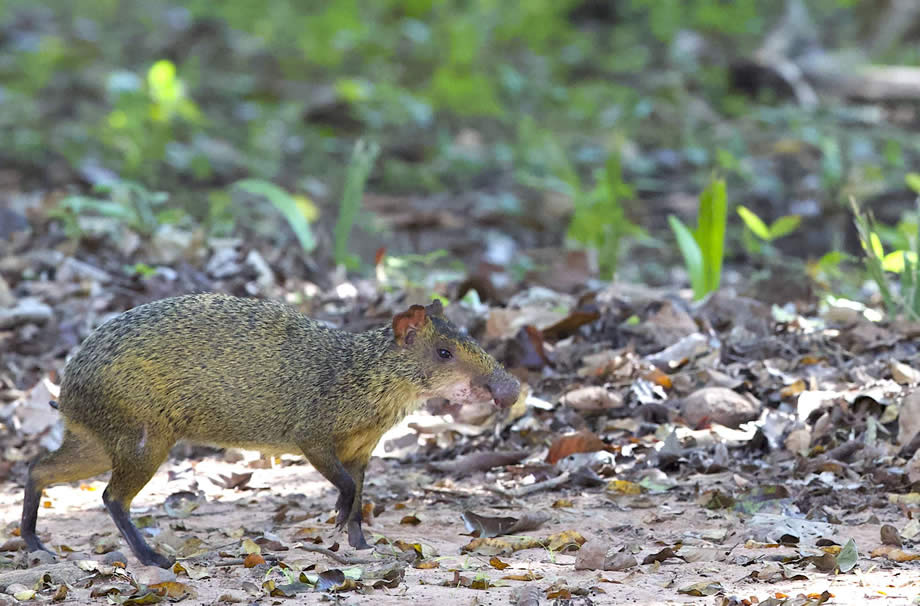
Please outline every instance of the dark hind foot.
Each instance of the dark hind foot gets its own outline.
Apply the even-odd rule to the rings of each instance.
[[[143,565],[150,566],[156,566],[162,568],[171,568],[175,561],[155,551],[151,550],[147,553],[142,555],[137,553],[136,555]]]
[[[365,550],[373,548],[366,540],[363,533],[360,520],[351,520],[348,524],[347,530],[349,543],[350,546],[358,550]]]
[[[34,533],[23,533],[22,537],[25,543],[27,552],[44,551],[54,556],[58,555],[46,547]]]

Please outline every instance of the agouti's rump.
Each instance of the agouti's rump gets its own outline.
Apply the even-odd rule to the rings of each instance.
[[[34,531],[40,492],[48,484],[82,479],[112,469],[112,477],[102,499],[135,555],[145,564],[169,565],[170,561],[149,547],[126,515],[133,498],[149,480],[177,440],[261,449],[268,452],[299,451],[339,489],[338,526],[347,526],[351,546],[368,547],[361,529],[361,492],[365,467],[380,436],[420,402],[432,397],[467,400],[491,398],[500,406],[509,406],[518,398],[519,384],[495,360],[444,318],[440,304],[412,307],[394,317],[391,326],[356,334],[329,328],[280,303],[209,294],[166,299],[135,308],[99,327],[66,366],[58,405],[66,423],[62,448],[37,458],[30,469],[23,508],[22,535],[31,550],[43,548]]]

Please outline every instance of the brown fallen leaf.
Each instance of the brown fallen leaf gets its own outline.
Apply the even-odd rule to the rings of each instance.
[[[396,540],[391,544],[395,547],[399,549],[403,552],[414,551],[419,558],[423,557],[423,546],[419,542],[414,543],[410,543],[400,540]]]
[[[531,325],[525,325],[517,334],[514,339],[509,345],[509,358],[515,361],[514,366],[522,366],[531,370],[539,370],[548,366],[552,367],[553,363],[547,355],[542,334],[537,328]]]
[[[179,601],[193,594],[193,592],[188,585],[177,581],[168,581],[148,586],[163,597],[165,597],[171,601]]]
[[[608,445],[595,434],[587,429],[581,431],[564,435],[555,439],[550,447],[546,460],[549,464],[554,464],[573,453],[594,452],[608,450]]]
[[[405,525],[409,525],[416,526],[421,524],[421,520],[417,516],[413,514],[414,515],[409,515],[405,516],[400,520],[400,524]]]
[[[267,563],[265,559],[261,554],[257,553],[249,553],[244,559],[243,563],[246,568],[252,568],[259,565]]]
[[[527,572],[520,574],[515,574],[505,575],[499,578],[503,580],[522,581],[533,581],[542,579],[543,575],[530,571]]]
[[[498,570],[503,570],[511,565],[505,562],[504,562],[494,555],[489,561],[490,565]]]
[[[484,590],[489,588],[489,580],[485,577],[481,577],[471,578],[461,575],[459,571],[454,571],[454,575],[452,579],[443,581],[442,585],[450,587],[459,587],[457,586],[473,589]]]
[[[486,556],[509,555],[513,554],[515,550],[508,540],[496,538],[477,538],[461,548],[461,551],[467,553],[474,553]]]
[[[683,558],[675,553],[671,547],[665,547],[655,554],[651,554],[645,557],[642,562],[643,565],[658,562],[662,562],[668,559],[674,558],[683,560]]]
[[[572,551],[577,550],[587,541],[579,532],[572,530],[567,530],[549,536],[544,542],[545,547],[552,551]]]
[[[62,584],[58,586],[53,595],[52,598],[53,601],[58,602],[62,601],[66,599],[68,594],[68,587],[66,583],[62,583]]]
[[[902,563],[911,561],[920,560],[920,554],[914,554],[906,552],[899,548],[892,545],[883,545],[870,552],[869,556],[873,558],[878,557],[883,557],[892,561]]]
[[[723,588],[719,582],[703,581],[678,589],[677,592],[683,594],[698,597],[709,596],[723,591]]]
[[[214,483],[228,489],[249,489],[248,484],[254,472],[248,472],[246,473],[233,473],[229,476],[220,474],[217,478],[210,478]]]
[[[611,480],[608,484],[605,490],[611,493],[629,495],[637,495],[642,494],[643,490],[640,484],[624,480]]]
[[[429,465],[434,469],[448,473],[472,473],[478,471],[486,471],[496,467],[502,467],[520,462],[531,453],[524,451],[509,452],[498,451],[491,452],[478,452],[465,455],[450,461],[436,462]]]
[[[544,339],[554,341],[562,339],[575,333],[577,329],[584,325],[589,324],[599,319],[601,315],[595,304],[591,304],[577,309],[561,320],[542,330],[542,335]]]
[[[493,537],[508,534],[517,534],[537,529],[550,518],[547,514],[540,512],[528,512],[519,518],[511,517],[495,517],[478,515],[471,511],[463,511],[461,516],[467,529],[470,533],[476,533],[480,537]]]

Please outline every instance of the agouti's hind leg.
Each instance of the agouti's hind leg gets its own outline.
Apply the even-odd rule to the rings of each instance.
[[[22,516],[20,526],[20,533],[29,551],[43,550],[49,551],[41,542],[36,534],[37,513],[39,508],[42,490],[51,484],[81,480],[105,472],[111,468],[111,463],[101,444],[89,433],[75,425],[71,424],[65,430],[61,446],[57,450],[43,454],[34,460],[30,466],[25,486]]]
[[[349,544],[356,549],[370,549],[371,547],[366,540],[361,526],[363,518],[363,488],[365,471],[367,466],[367,461],[359,460],[349,462],[344,465],[346,470],[351,476],[356,487],[350,516],[347,521],[347,532],[349,540]]]
[[[146,431],[136,440],[121,440],[112,455],[113,465],[112,477],[103,495],[103,501],[117,527],[135,555],[142,564],[168,568],[174,563],[168,558],[156,552],[149,546],[131,520],[129,514],[131,502],[137,494],[149,481],[168,454],[171,443],[163,441],[156,443],[147,440]]]

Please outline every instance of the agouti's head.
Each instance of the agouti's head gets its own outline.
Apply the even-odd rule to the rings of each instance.
[[[409,353],[426,381],[424,398],[444,398],[456,404],[461,404],[491,399],[500,407],[511,407],[519,397],[520,385],[517,379],[506,371],[497,360],[486,352],[470,337],[462,333],[444,316],[441,302],[436,300],[427,306],[413,305],[406,311],[395,315],[392,324],[395,344]]]

